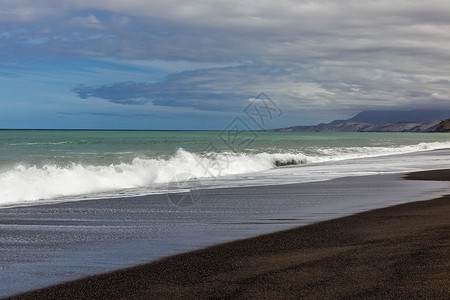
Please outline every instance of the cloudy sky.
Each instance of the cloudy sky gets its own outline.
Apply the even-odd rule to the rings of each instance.
[[[134,129],[222,129],[236,117],[245,117],[244,109],[260,92],[264,92],[284,113],[270,121],[269,128],[312,124],[350,117],[363,109],[450,108],[450,1],[355,1],[294,1],[282,0],[236,1],[191,0],[0,0],[0,128],[111,128]]]

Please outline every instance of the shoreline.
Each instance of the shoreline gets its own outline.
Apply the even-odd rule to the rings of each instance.
[[[56,299],[63,298],[70,299],[169,298],[198,299],[214,297],[237,298],[304,298],[317,299],[347,297],[422,298],[443,298],[450,293],[449,236],[450,195],[438,199],[414,202],[377,209],[314,224],[214,246],[161,259],[153,262],[60,284],[10,297],[5,299],[35,299],[39,298]],[[410,173],[406,178],[428,180],[450,180],[450,169]]]
[[[404,178],[406,179],[413,180],[419,180],[440,181],[450,181],[450,169],[439,169],[435,170],[431,170],[427,171],[415,172],[407,174]]]

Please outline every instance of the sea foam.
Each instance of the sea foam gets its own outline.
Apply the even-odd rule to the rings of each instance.
[[[0,172],[0,205],[12,205],[26,203],[34,203],[41,199],[87,194],[150,186],[154,184],[163,184],[175,181],[214,177],[264,171],[278,166],[297,165],[330,161],[398,154],[437,149],[450,148],[450,142],[433,142],[399,147],[362,147],[322,148],[310,149],[308,154],[300,153],[236,153],[232,152],[210,153],[193,153],[180,149],[174,154],[167,158],[134,158],[131,163],[119,163],[107,165],[92,165],[74,164],[62,166],[51,164],[40,166],[33,166],[18,164],[11,168]]]

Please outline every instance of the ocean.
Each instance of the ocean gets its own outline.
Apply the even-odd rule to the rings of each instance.
[[[76,131],[2,130],[0,134],[0,297],[155,260],[167,256],[216,244],[306,225],[369,210],[413,201],[428,200],[448,193],[448,182],[403,180],[403,173],[448,167],[450,134],[416,133],[364,133],[213,131]]]
[[[381,133],[287,132],[242,131],[68,131],[46,130],[2,130],[0,134],[0,207],[67,201],[134,196],[159,193],[171,193],[215,187],[227,187],[251,185],[280,184],[288,182],[308,182],[326,179],[324,172],[316,173],[304,166],[326,166],[326,162],[341,161],[342,168],[347,168],[348,163],[358,159],[431,150],[450,148],[450,135],[426,133]],[[367,162],[363,161],[359,166],[354,164],[353,174],[373,174],[365,166]],[[292,173],[295,167],[295,178],[287,178],[280,173]],[[267,171],[276,169],[278,176],[271,176]],[[390,168],[379,166],[379,173]],[[340,176],[338,172],[334,172],[333,178]],[[403,169],[409,171],[407,163]]]

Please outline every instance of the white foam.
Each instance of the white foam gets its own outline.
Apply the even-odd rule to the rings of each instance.
[[[0,205],[20,204],[29,202],[33,203],[41,199],[49,199],[57,197],[87,194],[141,187],[146,187],[152,184],[164,183],[195,178],[204,178],[264,171],[280,165],[316,163],[357,158],[372,157],[437,149],[450,148],[450,142],[433,142],[407,146],[395,147],[359,147],[337,148],[318,148],[306,155],[302,153],[260,153],[254,154],[229,152],[196,154],[180,149],[172,156],[166,159],[148,159],[136,158],[130,163],[122,163],[105,166],[74,164],[68,166],[46,165],[41,167],[33,166],[17,165],[0,173]]]

